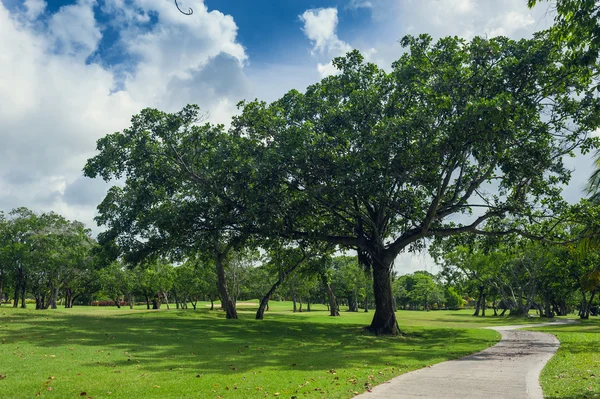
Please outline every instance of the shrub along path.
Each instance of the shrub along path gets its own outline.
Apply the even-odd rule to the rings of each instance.
[[[449,399],[459,398],[514,399],[524,398],[543,399],[542,390],[539,383],[539,375],[544,366],[557,350],[560,342],[554,336],[544,332],[516,330],[525,327],[534,327],[523,325],[519,326],[510,326],[488,327],[502,333],[502,339],[498,344],[483,351],[457,360],[449,361],[401,375],[384,384],[375,387],[372,391],[356,396],[355,399],[444,398]],[[552,325],[570,322],[561,320],[543,325]]]

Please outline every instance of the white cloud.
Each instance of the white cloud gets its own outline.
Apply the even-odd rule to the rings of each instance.
[[[490,36],[512,36],[517,30],[526,29],[533,26],[536,22],[530,13],[526,13],[514,11],[509,11],[498,16],[492,19],[486,27]]]
[[[320,77],[324,77],[336,74],[339,72],[333,64],[334,63],[330,62],[326,64],[317,63],[317,72],[318,70]]]
[[[62,7],[52,15],[45,15],[48,24],[31,22],[45,11],[44,1],[28,0],[25,7],[8,10],[0,0],[0,98],[4,99],[0,113],[0,209],[6,211],[18,206],[27,206],[39,211],[54,210],[70,218],[79,218],[91,227],[96,205],[101,201],[106,188],[102,182],[81,180],[81,170],[87,158],[94,154],[95,140],[107,134],[128,127],[130,116],[149,106],[175,111],[187,103],[198,103],[210,113],[212,121],[227,122],[248,86],[243,67],[247,57],[245,50],[237,41],[237,27],[232,17],[216,11],[209,12],[200,0],[188,0],[195,13],[190,17],[182,16],[171,2],[159,0],[132,0],[126,4],[132,10],[115,15],[120,21],[121,37],[114,47],[129,64],[125,70],[119,65],[112,67],[92,62],[102,36],[102,27],[94,17],[95,0],[79,0],[77,4]],[[108,0],[103,3],[105,11],[125,5],[122,0]],[[149,14],[159,23],[150,25]]]
[[[27,10],[26,12],[26,16],[28,20],[33,20],[37,19],[41,15],[42,15],[45,10],[47,3],[43,0],[25,0],[24,4]]]
[[[369,9],[373,7],[373,3],[371,1],[365,0],[350,0],[350,1],[347,6],[347,8],[352,9],[368,8]]]
[[[299,17],[304,24],[303,31],[307,37],[313,44],[312,55],[318,54],[324,56],[329,60],[334,57],[341,56],[352,50],[351,46],[338,38],[336,31],[338,23],[338,12],[336,8],[322,8],[307,10]],[[317,69],[321,77],[335,74],[337,71],[331,62],[323,64],[318,62]]]
[[[97,47],[102,35],[94,17],[93,8],[96,3],[94,0],[79,0],[77,4],[64,6],[50,18],[48,26],[49,34],[52,41],[52,45],[55,52],[85,59],[96,51]]]
[[[311,9],[304,12],[300,17],[301,20],[304,24],[303,30],[308,39],[312,41],[314,45],[313,51],[335,57],[352,50],[351,46],[338,38],[336,31],[338,23],[338,12],[336,8],[322,8],[320,9]]]

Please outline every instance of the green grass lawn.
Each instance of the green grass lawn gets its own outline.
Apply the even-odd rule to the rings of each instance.
[[[399,323],[406,335],[402,337],[378,337],[365,333],[363,327],[369,324],[372,313],[342,313],[341,317],[330,318],[323,306],[313,306],[313,312],[291,313],[291,304],[273,302],[263,321],[252,320],[256,306],[240,307],[240,320],[225,320],[222,311],[210,311],[202,304],[198,310],[147,311],[140,306],[133,310],[101,307],[83,307],[42,311],[14,309],[4,306],[0,308],[0,398],[31,398],[37,396],[51,398],[258,398],[262,397],[303,398],[346,398],[402,373],[481,350],[497,342],[499,334],[490,330],[469,328],[496,323],[507,324],[492,318],[478,319],[469,316],[470,312],[398,312]]]
[[[542,372],[540,379],[545,398],[557,399],[567,398],[571,399],[600,398],[600,320],[595,318],[591,320],[585,320],[580,323],[568,325],[561,325],[536,328],[535,331],[543,331],[556,335],[560,342],[560,347],[555,356],[551,359]]]

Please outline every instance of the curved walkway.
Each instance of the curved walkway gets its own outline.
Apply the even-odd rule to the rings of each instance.
[[[456,360],[441,363],[404,374],[373,388],[372,392],[368,392],[354,397],[354,399],[407,399],[412,398],[483,399],[543,399],[542,390],[538,381],[540,372],[559,347],[559,342],[554,335],[540,332],[516,330],[522,328],[564,323],[569,321],[559,321],[550,323],[514,326],[488,327],[502,333],[502,338],[499,343],[481,352]]]

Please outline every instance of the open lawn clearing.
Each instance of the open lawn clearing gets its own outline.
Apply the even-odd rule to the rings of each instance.
[[[540,379],[545,398],[554,399],[561,399],[565,398],[574,399],[600,398],[600,320],[596,318],[592,320],[583,320],[579,323],[568,325],[560,325],[537,328],[534,331],[542,331],[556,335],[560,342],[559,350],[542,371]]]
[[[342,317],[332,318],[323,310],[302,314],[280,311],[278,303],[274,303],[264,321],[253,320],[253,311],[241,311],[241,320],[225,320],[222,312],[211,312],[201,307],[196,311],[148,311],[108,308],[77,308],[66,310],[42,311],[0,308],[0,374],[6,377],[0,380],[0,398],[30,398],[39,393],[41,397],[74,397],[113,398],[231,398],[268,397],[348,398],[370,386],[387,380],[401,373],[478,351],[496,343],[500,335],[492,330],[446,328],[447,321],[427,320],[426,315],[440,317],[451,312],[402,312],[398,315],[407,337],[377,337],[364,333],[363,327],[369,323],[372,313],[342,313]]]

